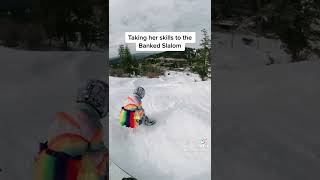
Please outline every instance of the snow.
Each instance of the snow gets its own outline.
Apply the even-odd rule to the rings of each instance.
[[[42,51],[29,51],[17,50],[0,47],[1,60],[0,73],[1,89],[0,106],[2,107],[0,115],[0,169],[1,167],[0,180],[32,180],[32,164],[37,151],[39,142],[45,140],[50,122],[53,120],[55,111],[67,111],[72,108],[77,89],[83,81],[89,78],[101,78],[106,77],[106,68],[100,68],[106,66],[106,57],[105,53],[91,52],[66,52],[52,51],[48,52]]]
[[[233,48],[231,45],[232,35],[224,33],[214,33],[215,38],[213,60],[216,66],[214,71],[213,80],[214,88],[212,92],[214,99],[214,128],[212,132],[214,137],[213,158],[214,156],[212,179],[258,180],[289,180],[312,179],[319,176],[320,163],[319,144],[320,135],[319,130],[319,121],[320,113],[319,109],[320,89],[319,83],[320,71],[320,64],[319,57],[312,55],[308,61],[297,63],[288,63],[291,57],[281,49],[281,42],[277,40],[256,37],[235,32]],[[247,37],[254,39],[253,44],[249,46],[244,44],[240,38]],[[276,64],[266,66],[269,56],[274,58]],[[257,38],[259,42],[257,47]]]
[[[319,121],[320,113],[319,109],[320,89],[319,83],[320,71],[320,61],[316,62],[306,62],[259,67],[250,69],[240,69],[232,71],[222,70],[217,70],[215,83],[220,84],[215,89],[213,93],[216,109],[214,113],[215,123],[214,133],[215,139],[215,145],[213,151],[215,170],[212,174],[214,179],[269,180],[288,180],[313,179],[319,176],[320,161],[319,146],[320,133],[319,132]]]
[[[167,74],[159,78],[122,78],[110,77],[110,104],[109,131],[110,157],[113,161],[139,180],[150,179],[157,180],[163,179],[182,180],[211,179],[211,146],[209,142],[206,147],[202,147],[200,142],[202,138],[207,138],[210,143],[211,139],[211,81],[200,81],[200,79],[196,74],[181,72],[170,72],[170,75]],[[157,124],[152,127],[141,126],[135,130],[126,128],[120,126],[118,120],[119,112],[126,97],[132,94],[133,89],[138,86],[143,86],[146,90],[146,95],[143,101],[143,106],[149,118],[157,120]],[[110,173],[110,179],[115,179],[112,173]]]
[[[289,180],[312,179],[319,176],[320,162],[319,143],[320,135],[319,130],[320,68],[320,61],[313,61],[289,64],[285,64],[289,56],[279,49],[278,41],[265,40],[264,48],[258,49],[253,46],[245,46],[239,38],[238,43],[233,49],[229,44],[231,35],[223,34],[217,39],[225,43],[215,48],[214,61],[216,65],[213,76],[213,84],[217,84],[212,91],[214,99],[214,129],[210,130],[211,120],[210,116],[211,96],[210,81],[200,82],[197,76],[172,73],[168,76],[153,79],[141,78],[118,78],[110,77],[110,153],[112,160],[140,180],[149,179],[208,179],[212,173],[213,179],[262,180]],[[14,50],[1,47],[0,78],[2,85],[0,89],[0,106],[3,107],[0,116],[0,158],[0,180],[32,180],[32,162],[39,142],[45,137],[48,126],[56,111],[68,110],[74,98],[76,89],[84,79],[105,75],[105,54],[94,52],[45,52]],[[149,128],[141,127],[134,132],[119,127],[116,118],[123,101],[136,85],[146,86],[147,93],[144,103],[147,114],[159,121],[156,126]],[[203,136],[210,138],[211,132],[214,136],[214,148],[209,144],[209,149],[187,146],[189,141],[196,141],[193,145]],[[117,180],[126,175],[111,163],[110,174]],[[267,51],[281,63],[265,67]],[[212,150],[215,162],[210,162]],[[214,171],[210,172],[210,164],[214,165]]]
[[[262,180],[288,180],[311,179],[319,176],[320,160],[318,139],[320,139],[319,126],[319,90],[320,64],[319,57],[313,55],[310,61],[287,64],[291,57],[280,48],[280,41],[260,38],[260,48],[254,44],[250,46],[244,45],[240,40],[248,35],[236,34],[233,49],[231,46],[231,34],[217,34],[217,46],[214,50],[214,61],[216,65],[213,84],[217,84],[213,91],[215,109],[214,113],[215,127],[213,131],[215,140],[215,145],[213,149],[214,163],[213,179]],[[274,58],[277,64],[266,66],[268,55]]]
[[[234,36],[230,33],[223,33],[215,32],[213,36],[214,36],[214,61],[217,65],[217,69],[228,69],[230,70],[242,68],[251,68],[260,67],[265,65],[269,62],[269,57],[275,58],[275,63],[286,63],[290,61],[290,56],[281,49],[281,42],[278,40],[268,39],[261,37],[258,38],[252,35],[245,34],[241,33],[234,33]],[[253,40],[253,43],[250,45],[245,45],[242,40],[242,38],[248,38]]]
[[[214,39],[213,58],[214,63],[216,64],[216,68],[222,70],[250,69],[264,66],[270,63],[270,58],[272,58],[275,64],[288,64],[291,59],[290,55],[282,49],[282,44],[280,40],[274,39],[265,38],[260,36],[258,37],[251,34],[236,32],[232,35],[232,33],[214,32],[213,35]],[[315,53],[310,53],[308,59],[310,61],[317,61],[319,58]],[[246,45],[242,40],[242,38],[245,38],[253,40],[252,44]]]
[[[110,179],[113,180],[123,180],[121,179],[125,177],[129,177],[131,176],[126,173],[111,161],[109,161],[109,169]]]

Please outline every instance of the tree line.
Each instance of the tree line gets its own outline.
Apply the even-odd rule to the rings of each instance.
[[[314,0],[228,0],[224,1],[218,0],[216,4],[219,4],[214,11],[214,20],[225,19],[245,19],[252,18],[256,25],[256,28],[250,30],[263,36],[266,34],[273,34],[283,42],[283,49],[291,55],[291,61],[295,62],[307,60],[309,55],[313,52],[318,52],[319,48],[312,45],[320,41],[320,1]],[[241,11],[236,7],[242,7]]]
[[[66,50],[70,49],[72,44],[77,44],[77,46],[89,50],[95,45],[101,47],[106,47],[107,35],[107,2],[102,0],[32,0],[30,7],[16,9],[2,10],[0,18],[2,24],[7,25],[6,31],[2,31],[2,40],[6,41],[9,46],[17,46],[20,41],[26,41],[31,48],[44,45],[43,42],[48,46],[54,46],[58,43],[60,47]]]

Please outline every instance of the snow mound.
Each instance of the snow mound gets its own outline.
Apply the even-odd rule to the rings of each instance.
[[[109,130],[110,158],[117,164],[133,176],[141,180],[146,180],[151,179],[155,180],[166,179],[178,180],[199,179],[210,179],[211,175],[211,147],[209,143],[211,136],[211,81],[200,81],[200,78],[195,74],[183,72],[168,72],[164,77],[150,79],[148,78],[120,78],[110,77],[110,107]],[[136,86],[143,86],[146,90],[146,95],[143,101],[143,106],[149,118],[157,120],[157,124],[152,127],[148,127],[142,126],[136,129],[128,129],[120,126],[118,121],[119,111],[124,101]],[[206,144],[200,144],[204,137],[208,139]]]

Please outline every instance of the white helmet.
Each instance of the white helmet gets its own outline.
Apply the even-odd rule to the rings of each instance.
[[[145,91],[143,87],[138,87],[134,90],[133,94],[137,95],[138,97],[142,99],[145,95]]]

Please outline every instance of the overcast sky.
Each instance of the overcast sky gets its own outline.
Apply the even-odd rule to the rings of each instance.
[[[109,57],[117,56],[117,50],[119,45],[125,43],[124,36],[124,32],[162,32],[160,31],[167,32],[197,32],[196,36],[197,44],[187,44],[188,47],[198,47],[201,36],[201,29],[205,28],[209,32],[211,32],[211,0],[110,0],[109,3],[110,19],[109,24]],[[130,49],[134,54],[135,50],[135,44],[129,44]]]

